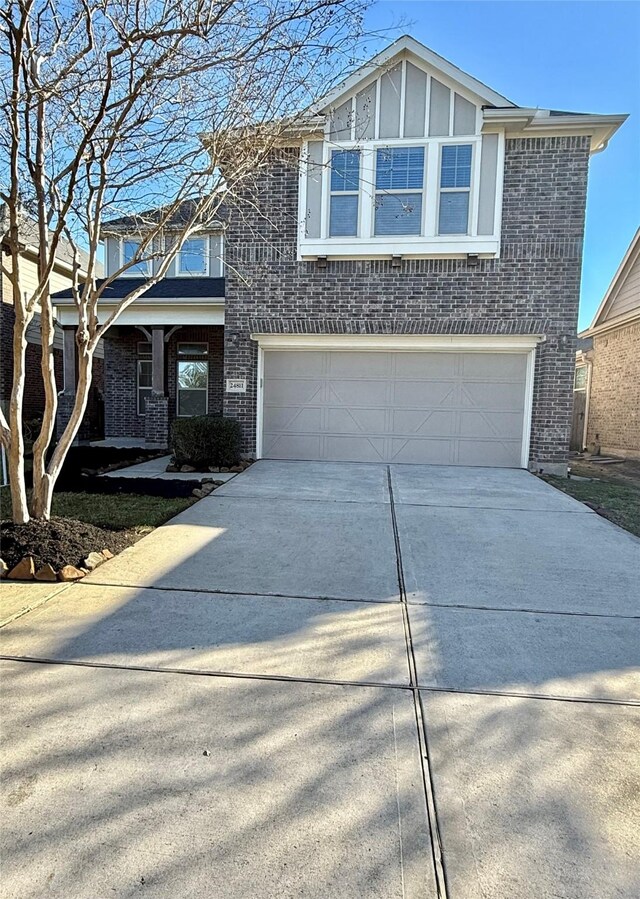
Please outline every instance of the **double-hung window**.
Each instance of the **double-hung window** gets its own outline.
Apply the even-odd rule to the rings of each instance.
[[[467,234],[469,229],[469,218],[472,156],[472,145],[443,145],[441,153],[440,186],[438,229],[439,235],[458,234]]]
[[[195,275],[206,276],[208,273],[208,243],[208,239],[204,237],[195,237],[186,240],[180,250],[178,256],[178,265],[177,267],[179,275]]]
[[[121,245],[122,249],[121,266],[128,266],[124,274],[131,276],[149,276],[149,260],[143,260],[130,264],[140,252],[140,245],[141,241],[136,239],[124,238]]]
[[[152,392],[152,350],[151,343],[145,342],[139,342],[137,346],[137,411],[138,415],[144,415],[146,399]]]
[[[360,150],[333,150],[331,154],[329,237],[358,236],[358,220],[360,177]]]
[[[184,417],[202,415],[206,415],[208,410],[208,383],[209,379],[208,348],[207,343],[179,343],[177,353],[178,357],[177,368],[177,416]]]
[[[422,231],[422,216],[424,185],[424,147],[395,147],[378,149],[376,153],[376,170],[375,185],[376,189],[374,234],[378,236],[387,235],[419,235]]]

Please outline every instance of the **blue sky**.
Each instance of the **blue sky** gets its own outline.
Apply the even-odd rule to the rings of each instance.
[[[604,152],[591,158],[579,328],[589,324],[640,222],[640,4],[635,2],[559,2],[540,0],[536,2],[474,2],[451,0],[435,2],[381,0],[370,8],[366,22],[368,30],[391,29],[390,39],[406,32],[519,105],[604,114],[627,113],[631,115]]]

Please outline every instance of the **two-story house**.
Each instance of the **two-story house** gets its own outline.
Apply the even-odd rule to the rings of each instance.
[[[563,469],[566,465],[572,402],[573,370],[589,156],[603,149],[625,117],[567,113],[518,106],[411,38],[404,36],[344,81],[291,129],[246,189],[246,205],[231,208],[222,233],[203,234],[187,245],[170,275],[130,308],[105,340],[106,433],[166,443],[167,423],[174,416],[222,412],[241,421],[248,456],[284,459],[409,462]],[[125,220],[107,240],[107,270],[133,250]],[[60,298],[61,321],[73,325],[73,310]],[[128,288],[115,282],[113,297]]]

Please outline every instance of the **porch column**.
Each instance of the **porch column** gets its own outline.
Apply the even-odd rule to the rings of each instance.
[[[153,393],[164,395],[164,327],[152,327],[152,387]]]
[[[168,398],[165,393],[164,374],[165,343],[164,336],[164,327],[152,327],[152,393],[146,398],[145,411],[145,444],[164,448],[168,446]]]

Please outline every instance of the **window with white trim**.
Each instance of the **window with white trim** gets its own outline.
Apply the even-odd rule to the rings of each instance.
[[[441,147],[439,212],[438,219],[438,235],[446,235],[467,234],[469,230],[469,221],[472,163],[472,144],[448,144]]]
[[[585,364],[576,367],[574,375],[574,391],[586,391],[588,378],[588,366]]]
[[[150,342],[139,342],[137,346],[137,413],[140,417],[145,414],[145,408],[146,398],[152,394],[152,347]]]
[[[204,343],[179,343],[177,349],[177,416],[186,417],[208,414],[208,394],[209,366],[208,359],[204,358],[208,356],[208,345]]]
[[[123,274],[130,276],[142,276],[147,277],[150,273],[150,262],[147,258],[134,263],[133,261],[140,253],[141,240],[134,238],[123,238],[120,243],[121,255],[121,267],[128,266]]]
[[[182,275],[208,276],[209,268],[209,239],[206,237],[194,237],[186,240],[178,253],[177,268],[177,274]]]
[[[424,161],[424,147],[387,147],[376,150],[375,196],[375,217],[374,232],[375,236],[390,235],[418,235],[422,233],[422,216],[425,168]]]
[[[482,255],[499,256],[505,139],[502,130],[485,129],[482,99],[472,88],[426,60],[398,58],[397,63],[364,78],[322,110],[326,117],[325,125],[304,142],[301,159],[298,243],[299,258],[371,258]]]
[[[359,219],[360,165],[360,150],[333,150],[331,154],[329,234],[332,237],[357,236]]]

